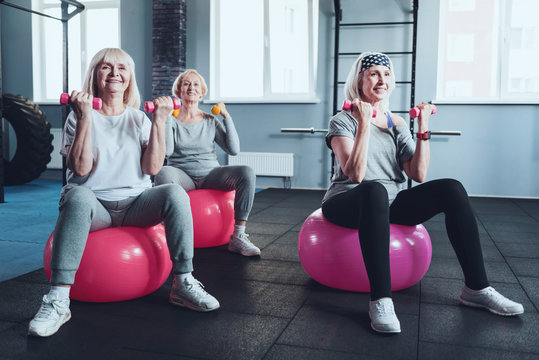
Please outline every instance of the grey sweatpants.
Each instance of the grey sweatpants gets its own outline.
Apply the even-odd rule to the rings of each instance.
[[[241,166],[222,166],[212,169],[207,176],[198,178],[191,178],[187,173],[180,169],[172,166],[164,166],[154,180],[156,185],[165,184],[178,184],[188,191],[199,189],[213,189],[225,191],[236,190],[234,205],[235,216],[235,220],[247,220],[253,205],[256,182],[256,177],[253,170],[247,166],[239,165]]]
[[[79,266],[86,244],[89,231],[94,231],[110,227],[125,226],[148,227],[158,224],[164,220],[165,231],[169,250],[175,273],[187,273],[193,270],[192,259],[194,254],[193,243],[193,225],[189,198],[184,189],[177,185],[171,184],[146,189],[142,194],[119,201],[99,201],[91,190],[83,186],[78,186],[71,189],[60,199],[59,214],[54,232],[54,240],[50,267],[52,271],[51,284],[73,284],[76,272]]]

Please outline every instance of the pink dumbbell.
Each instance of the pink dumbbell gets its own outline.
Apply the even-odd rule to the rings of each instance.
[[[60,104],[65,105],[69,105],[70,103],[70,95],[66,93],[62,93],[60,97]],[[92,105],[94,110],[100,110],[102,106],[102,102],[101,98],[94,97]]]
[[[153,101],[148,101],[144,103],[144,108],[145,112],[150,113],[152,113],[155,109],[155,105]],[[181,104],[180,100],[176,98],[172,98],[174,109],[176,110],[181,108]]]
[[[348,111],[350,110],[352,105],[352,101],[345,99],[342,108],[343,110]],[[376,117],[377,115],[377,109],[374,107],[372,107],[373,111],[373,117]]]
[[[419,116],[421,112],[421,111],[417,106],[409,110],[409,114],[411,118],[415,118]],[[430,104],[433,106],[432,114],[435,114],[437,111],[437,109],[435,105],[434,104]]]

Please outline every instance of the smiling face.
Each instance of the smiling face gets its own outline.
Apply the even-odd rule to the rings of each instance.
[[[109,60],[99,64],[96,71],[97,75],[97,83],[98,96],[102,97],[104,94],[111,93],[124,93],[128,87],[131,79],[131,72],[127,63],[117,59],[112,60]]]
[[[182,101],[197,102],[204,96],[202,82],[200,77],[193,73],[187,75],[182,78],[179,87],[179,96]]]
[[[376,65],[364,70],[358,85],[363,101],[372,102],[378,102],[383,100],[390,94],[391,72],[389,68],[383,65]]]

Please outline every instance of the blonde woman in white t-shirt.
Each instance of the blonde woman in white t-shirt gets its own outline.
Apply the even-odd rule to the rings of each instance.
[[[150,177],[160,172],[165,156],[165,122],[173,108],[171,97],[156,98],[152,121],[139,109],[140,97],[135,78],[135,66],[131,57],[121,49],[107,48],[98,52],[91,61],[82,92],[72,91],[70,98],[72,110],[65,123],[61,153],[66,159],[67,169],[66,173],[67,183],[62,190],[59,206],[59,215],[54,232],[55,236],[51,262],[51,289],[44,297],[40,309],[29,325],[29,334],[37,336],[51,336],[71,317],[69,306],[69,292],[85,248],[88,232],[110,227],[121,226],[149,227],[164,221],[168,247],[173,264],[174,278],[169,300],[172,304],[185,307],[198,311],[211,311],[220,307],[219,302],[204,290],[203,286],[191,274],[193,267],[193,229],[189,199],[185,191],[179,185],[171,184],[152,187]],[[91,109],[94,96],[102,99],[102,107],[98,110]]]

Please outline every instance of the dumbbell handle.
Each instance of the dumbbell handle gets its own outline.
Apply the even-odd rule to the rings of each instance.
[[[417,106],[409,110],[409,114],[411,118],[415,118],[419,116],[421,112],[421,111]],[[433,107],[432,114],[435,114],[437,111],[436,105],[432,104]]]
[[[94,110],[100,110],[102,106],[102,99],[100,98],[95,97],[94,96],[92,104]],[[70,95],[66,93],[62,93],[60,97],[60,104],[65,105],[69,105],[70,103]]]
[[[146,113],[152,113],[155,109],[155,105],[153,101],[148,101],[144,103],[144,109]],[[180,100],[176,98],[172,98],[174,109],[179,109],[181,108],[181,104]]]
[[[348,111],[350,110],[352,105],[352,101],[345,99],[342,108],[343,110]],[[372,107],[373,111],[373,117],[376,117],[377,115],[377,109],[376,107]]]

